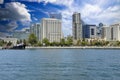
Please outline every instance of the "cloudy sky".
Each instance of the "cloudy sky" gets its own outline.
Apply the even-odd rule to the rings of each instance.
[[[83,21],[87,24],[94,24],[98,25],[101,22],[108,25],[111,24],[118,22],[120,22],[120,0],[0,0],[0,35],[6,33],[6,32],[9,33],[13,31],[14,30],[20,30],[22,29],[30,26],[31,25],[29,24],[36,23],[40,22],[41,18],[48,17],[49,17],[49,13],[61,13],[62,15],[62,28],[65,36],[71,34],[72,32],[72,14],[75,12],[79,12],[81,13],[81,17]]]

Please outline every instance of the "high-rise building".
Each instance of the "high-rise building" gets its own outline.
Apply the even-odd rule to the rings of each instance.
[[[107,26],[103,26],[102,31],[102,39],[106,40],[107,41],[111,41],[111,27]]]
[[[82,39],[83,37],[83,32],[82,25],[81,14],[76,12],[72,15],[72,27],[73,39],[78,40],[78,39]]]
[[[59,13],[50,13],[49,16],[50,18],[59,19],[61,20],[62,19],[62,15]]]
[[[120,41],[120,23],[117,23],[112,25],[105,27],[107,26],[103,26],[102,33],[102,38],[106,40],[107,41]]]
[[[102,24],[104,23],[99,23],[98,27],[97,28],[97,37],[100,38],[102,37],[102,29],[104,25]]]
[[[120,41],[120,23],[116,23],[118,24],[114,24],[110,26],[111,28],[111,40],[116,41]]]
[[[84,31],[83,35],[84,33],[84,38],[89,38],[94,39],[98,36],[95,34],[97,34],[96,30],[97,32],[97,26],[95,25],[84,25],[83,30],[84,30],[83,33]]]
[[[30,33],[31,33],[35,34],[38,40],[41,40],[41,24],[39,23],[34,23],[36,24],[32,24],[30,27]]]
[[[61,20],[57,19],[49,18],[43,18],[41,24],[41,40],[45,38],[46,38],[51,42],[55,42],[53,41],[57,42],[61,42],[60,41],[62,37],[62,29]]]

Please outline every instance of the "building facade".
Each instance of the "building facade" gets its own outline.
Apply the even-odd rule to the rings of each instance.
[[[114,24],[109,26],[103,26],[102,31],[102,38],[107,41],[120,41],[120,23],[116,23],[118,24]]]
[[[62,37],[62,27],[61,20],[57,19],[49,18],[43,18],[41,24],[41,40],[44,40],[42,39],[46,38],[51,42],[55,42],[53,41],[57,42],[61,42],[60,41]]]
[[[81,15],[82,14],[78,13],[75,12],[72,16],[72,30],[73,38],[74,40],[78,40],[83,38],[83,32],[81,19]]]
[[[18,39],[16,38],[1,38],[1,40],[3,40],[5,42],[9,43],[10,41],[13,45],[17,45],[17,43]]]
[[[120,24],[114,24],[110,26],[111,28],[111,40],[114,41],[120,41]]]
[[[107,26],[103,26],[102,31],[102,39],[106,41],[111,41],[111,27]]]
[[[103,23],[99,23],[98,27],[97,28],[97,38],[101,39],[102,37],[102,33]]]
[[[97,34],[96,30],[97,32],[97,26],[95,25],[84,25],[83,29],[84,31],[83,35],[84,33],[84,38],[89,38],[94,39],[98,36],[95,34]]]
[[[30,27],[30,33],[36,34],[35,35],[39,41],[40,39],[41,41],[41,24],[39,23],[34,23],[36,24],[32,24]]]

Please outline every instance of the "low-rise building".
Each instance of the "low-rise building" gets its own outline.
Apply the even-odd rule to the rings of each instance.
[[[95,25],[84,25],[83,29],[84,31],[83,32],[84,36],[83,34],[84,38],[89,38],[87,39],[91,38],[89,39],[94,39],[98,36],[95,34],[97,34],[96,30],[97,32],[97,26]]]
[[[10,42],[14,45],[16,45],[18,40],[17,38],[1,38],[1,40],[5,40],[3,41],[9,43]]]

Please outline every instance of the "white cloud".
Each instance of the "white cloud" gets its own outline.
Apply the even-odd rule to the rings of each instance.
[[[7,10],[11,12],[8,14],[11,14],[10,17],[17,20],[25,21],[28,20],[26,21],[31,21],[31,16],[27,9],[26,10],[26,6],[24,4],[17,2],[13,2],[9,3],[6,3],[5,7],[7,8],[5,9],[9,9]],[[14,15],[13,16],[13,14],[14,14]]]
[[[28,10],[27,10],[25,5],[19,2],[9,2],[11,3],[6,3],[5,6],[5,8],[0,8],[0,20],[4,20],[2,19],[6,20],[9,19],[7,20],[11,20],[24,21],[31,21],[31,16]]]
[[[0,31],[5,31],[3,32],[7,31],[8,32],[14,30],[17,26],[18,28],[17,22],[15,21],[11,21],[6,24],[0,24]]]
[[[0,37],[2,38],[8,36],[10,34],[6,33],[0,32]]]
[[[9,2],[11,3],[6,3],[5,6],[5,8],[0,8],[0,20],[5,21],[4,26],[1,22],[0,25],[0,31],[4,31],[8,32],[13,30],[17,28],[15,27],[18,27],[17,21],[18,21],[24,26],[28,26],[29,25],[31,20],[31,16],[25,5],[26,4],[23,4],[19,2]]]
[[[65,5],[66,6],[70,5],[75,1],[73,0],[21,0],[23,1],[36,2],[40,2],[51,3],[61,5]]]
[[[120,6],[113,6],[111,7],[111,6],[106,9],[104,9],[102,13],[96,16],[94,16],[94,19],[101,21],[103,21],[108,24],[113,24],[111,23],[119,22],[120,20],[120,16],[119,18],[120,14]]]
[[[26,31],[26,29],[30,29],[30,27],[26,27],[20,30],[21,31]]]
[[[39,20],[35,17],[33,17],[33,20],[37,21]]]
[[[92,15],[96,15],[102,11],[100,7],[96,5],[86,4],[85,5],[81,10],[81,13],[83,18],[88,17],[92,14]]]
[[[112,7],[108,7],[106,11],[110,11],[111,12],[120,10],[120,6],[110,6]]]

